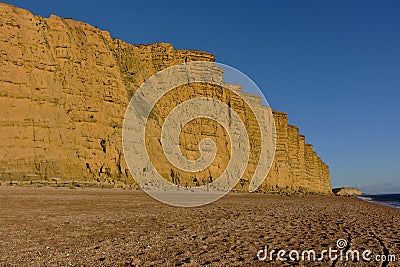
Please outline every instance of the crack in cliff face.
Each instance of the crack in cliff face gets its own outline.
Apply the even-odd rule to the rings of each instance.
[[[130,99],[140,85],[158,71],[177,64],[193,61],[214,61],[215,57],[205,52],[174,49],[171,44],[161,43],[146,45],[132,45],[117,39],[111,39],[110,34],[85,23],[67,19],[63,19],[53,15],[48,18],[36,17],[28,11],[5,4],[0,4],[0,54],[2,62],[0,69],[0,105],[5,108],[0,109],[0,125],[2,142],[0,146],[0,180],[31,182],[34,176],[37,180],[54,178],[72,181],[108,181],[113,184],[135,187],[135,183],[130,175],[123,156],[121,140],[123,118]],[[311,146],[306,144],[304,136],[300,135],[297,127],[289,126],[286,113],[275,111],[273,115],[277,126],[277,150],[272,168],[260,190],[275,192],[281,194],[304,193],[316,193],[327,194],[331,192],[328,166],[322,162]],[[232,97],[226,99],[231,107],[246,112],[241,101]],[[195,177],[198,183],[219,177],[211,172],[204,177]],[[238,190],[246,190],[248,181],[243,179],[237,187]],[[193,176],[190,181],[180,175],[178,182],[184,184],[193,182]],[[189,132],[183,135],[190,145],[193,140]],[[171,175],[170,166],[164,166],[166,177]],[[224,98],[216,88],[213,96]],[[198,86],[197,96],[202,95],[203,89]],[[201,133],[203,137],[213,136],[208,132]],[[226,135],[220,134],[218,138],[226,139]],[[29,120],[35,120],[35,125],[29,124]],[[223,73],[217,73],[218,79]],[[174,181],[178,175],[174,172]]]

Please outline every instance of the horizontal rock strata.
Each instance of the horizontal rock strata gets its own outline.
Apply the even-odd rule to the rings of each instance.
[[[131,96],[144,81],[159,71],[173,65],[193,61],[214,61],[214,56],[206,52],[174,49],[170,44],[161,43],[146,45],[133,45],[110,37],[109,33],[82,22],[61,18],[53,15],[48,18],[36,16],[26,10],[0,3],[0,182],[4,184],[34,184],[106,186],[137,187],[126,166],[121,142],[123,118]],[[275,158],[270,172],[259,190],[286,194],[297,193],[314,193],[331,194],[329,167],[319,158],[311,145],[305,143],[305,137],[298,132],[298,127],[289,125],[286,113],[274,111],[277,137]],[[199,119],[184,129],[181,137],[183,141],[183,154],[194,159],[199,153],[195,148],[200,140],[205,137],[214,138],[221,150],[218,158],[207,174],[189,175],[171,169],[170,165],[162,163],[159,167],[165,178],[174,183],[191,186],[204,184],[217,177],[229,157],[229,143],[223,130],[211,120]],[[216,87],[203,88],[199,86],[184,89],[178,98],[166,98],[165,106],[172,105],[190,94],[198,96],[212,96],[228,103],[248,124],[249,134],[258,132],[248,117],[248,110],[243,100]],[[257,156],[251,157],[246,174],[236,187],[237,190],[247,190],[251,173],[257,163]],[[250,141],[257,145],[257,137]]]

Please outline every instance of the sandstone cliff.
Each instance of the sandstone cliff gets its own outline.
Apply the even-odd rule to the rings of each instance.
[[[169,44],[133,45],[110,37],[109,33],[82,22],[57,17],[53,15],[48,18],[33,15],[29,11],[0,3],[0,153],[0,183],[35,183],[66,184],[72,182],[103,185],[137,187],[125,164],[121,141],[123,117],[131,96],[143,82],[157,72],[170,66],[189,61],[214,61],[214,55],[198,51],[176,50]],[[288,119],[285,113],[273,111],[277,132],[277,142],[274,163],[260,190],[281,193],[308,192],[331,194],[328,166],[319,158],[311,145],[305,143],[305,137],[299,134],[297,127],[288,125]],[[228,143],[222,130],[211,121],[199,120],[182,132],[183,152],[188,158],[195,158],[198,152],[194,147],[204,137],[213,138],[226,148]],[[213,177],[217,177],[229,154],[229,148],[219,152],[219,158],[209,173],[195,176],[174,170],[165,162],[160,162],[160,169],[165,178],[175,183],[194,186],[206,183]],[[170,106],[191,95],[212,95],[231,105],[245,120],[247,107],[243,101],[219,88],[208,87],[202,90],[192,86],[181,91],[180,98],[167,98]],[[237,190],[247,190],[249,176],[257,158],[250,158],[247,174],[237,186]],[[249,121],[250,132],[258,131],[252,129]]]
[[[336,188],[332,189],[332,191],[335,195],[340,196],[358,196],[362,195],[362,191],[358,189],[350,187],[343,187],[341,188]]]

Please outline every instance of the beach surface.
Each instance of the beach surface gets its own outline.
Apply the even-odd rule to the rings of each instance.
[[[43,187],[39,188],[0,186],[0,266],[400,266],[400,210],[348,197],[314,196],[290,197],[255,194],[232,193],[211,204],[194,208],[181,208],[169,206],[153,199],[141,191],[117,189]],[[316,260],[301,259],[301,252],[313,249],[316,253]],[[356,250],[360,253],[360,261],[346,260],[346,252]],[[395,255],[395,261],[376,262],[376,255]],[[299,260],[291,260],[288,254],[292,249],[300,252]],[[322,250],[338,250],[336,259],[329,258]],[[286,250],[286,261],[277,260],[278,250]],[[369,262],[362,259],[361,254],[370,249]],[[344,248],[338,249],[338,242],[342,238],[340,245]],[[296,253],[291,253],[292,257],[296,258]],[[340,252],[344,255],[341,261]]]

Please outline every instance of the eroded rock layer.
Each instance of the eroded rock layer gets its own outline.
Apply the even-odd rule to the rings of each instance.
[[[174,49],[170,44],[133,45],[110,37],[109,33],[82,22],[61,18],[53,15],[48,18],[36,16],[26,10],[0,3],[0,180],[1,184],[14,183],[43,183],[63,185],[72,182],[89,185],[103,185],[136,187],[134,180],[130,175],[125,162],[121,142],[123,118],[131,96],[144,81],[159,71],[173,65],[191,61],[214,61],[214,56],[205,52]],[[275,158],[271,169],[260,190],[284,193],[307,192],[331,194],[329,168],[305,141],[305,137],[299,134],[297,127],[288,125],[287,114],[274,111],[277,139]],[[189,158],[197,155],[192,143],[198,143],[201,138],[191,136],[197,131],[202,137],[225,138],[224,132],[211,122],[200,119],[182,133],[183,153]],[[196,185],[207,182],[215,173],[208,173],[207,177],[179,176],[167,167],[162,171],[170,181],[184,185]],[[218,95],[241,114],[246,121],[246,105],[233,94]],[[242,190],[248,189],[249,178],[245,176],[235,189]],[[204,90],[198,89],[196,94],[218,94],[218,88]],[[224,164],[217,160],[214,167],[216,174]],[[220,160],[226,160],[229,149],[224,149]],[[216,141],[226,146],[230,142]],[[249,121],[250,132],[253,127]],[[257,164],[250,159],[250,164]]]

